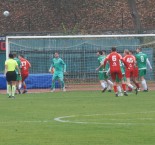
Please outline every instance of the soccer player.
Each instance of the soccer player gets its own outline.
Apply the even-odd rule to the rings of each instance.
[[[130,79],[133,79],[134,72],[134,68],[136,64],[136,60],[134,56],[130,54],[128,49],[126,49],[125,48],[124,53],[123,61],[125,65],[125,74],[127,82],[126,80],[126,82],[127,86],[131,89],[134,89],[134,86],[131,84]],[[138,88],[135,89],[137,95],[138,92]]]
[[[27,87],[25,81],[25,80],[28,76],[29,74],[29,70],[31,67],[31,66],[30,62],[26,59],[25,59],[23,55],[19,55],[18,58],[20,59],[21,63],[21,70],[22,84],[24,89],[22,93],[22,94],[27,93]]]
[[[16,85],[17,88],[16,88],[19,94],[21,94],[20,90],[22,86],[22,79],[21,75],[18,75],[18,70],[16,69],[17,77],[17,81],[16,79],[17,82],[16,83],[17,87]],[[20,68],[21,70],[21,63],[19,59],[19,57],[18,59],[16,53],[14,53],[13,56],[14,56],[14,60],[17,62],[19,70]]]
[[[102,89],[103,89],[102,92],[105,92],[107,88],[107,84],[105,80],[106,78],[105,79],[106,75],[104,71],[103,67],[100,67],[99,70],[98,74],[98,78],[99,78]],[[103,51],[97,51],[97,54],[98,58],[97,58],[99,66],[104,62],[105,56],[103,55]]]
[[[16,84],[16,82],[17,74],[15,69],[17,69],[18,73],[19,76],[20,74],[20,68],[19,70],[17,62],[12,58],[14,58],[13,54],[9,54],[9,59],[5,61],[5,71],[7,83],[7,91],[9,95],[9,98],[13,98],[11,97],[15,98]]]
[[[117,85],[118,85],[116,81],[116,77],[118,77],[122,82],[122,86],[124,93],[125,96],[129,96],[128,95],[126,92],[126,85],[123,81],[123,78],[120,66],[120,61],[122,60],[122,56],[118,53],[116,52],[116,48],[114,47],[112,47],[111,52],[106,58],[104,62],[104,68],[108,60],[110,67],[110,73],[114,86],[113,84],[114,90],[116,97],[118,97],[118,92]]]
[[[138,68],[137,63],[134,67],[133,76],[133,81],[132,79],[133,82],[136,86],[139,92],[140,88],[138,80]],[[135,57],[133,54],[133,51],[131,50],[130,49],[129,54]],[[131,91],[133,90],[129,88],[129,91]],[[136,61],[136,58],[135,59]]]
[[[108,72],[110,68],[109,67],[109,63],[107,63],[105,68],[105,72],[104,73],[105,79],[108,85],[107,84],[107,88],[108,92],[111,92],[113,85],[113,83],[109,78]],[[102,54],[106,59],[106,51],[104,50],[102,50],[103,54]],[[105,59],[104,58],[104,60],[105,60]]]
[[[146,81],[144,77],[146,75],[147,63],[149,66],[150,70],[152,70],[152,67],[149,60],[148,59],[147,55],[146,54],[142,52],[142,48],[136,48],[136,51],[137,53],[135,57],[136,57],[136,59],[139,71],[139,76],[141,80],[141,84],[144,90],[142,91],[147,92],[148,92],[148,87]]]
[[[59,57],[59,53],[57,52],[55,52],[54,57],[52,60],[52,63],[50,69],[54,68],[54,71],[52,79],[52,85],[51,87],[52,91],[50,92],[54,92],[55,90],[55,81],[58,80],[60,81],[62,90],[65,92],[66,91],[64,81],[64,73],[66,73],[66,65],[64,61]]]

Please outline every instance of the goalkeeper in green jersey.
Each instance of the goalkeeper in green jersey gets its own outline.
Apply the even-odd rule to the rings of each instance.
[[[66,65],[63,60],[59,57],[59,53],[57,52],[55,52],[54,57],[52,60],[52,63],[49,71],[51,72],[51,69],[52,71],[54,67],[54,70],[52,80],[52,84],[51,88],[53,93],[55,90],[55,81],[58,80],[60,81],[62,90],[65,91],[67,90],[65,90],[64,79],[64,73],[66,73]]]
[[[136,57],[136,60],[139,72],[139,78],[140,76],[142,86],[144,90],[144,92],[147,92],[148,91],[148,87],[146,83],[146,81],[144,77],[146,75],[147,63],[149,66],[150,70],[152,70],[152,67],[149,60],[148,59],[147,55],[144,53],[143,53],[141,48],[137,48],[136,51],[137,53],[135,57]]]

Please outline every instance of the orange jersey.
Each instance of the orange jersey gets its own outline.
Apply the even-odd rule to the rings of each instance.
[[[132,55],[126,55],[125,57],[124,55],[123,61],[127,69],[134,69],[136,61],[135,57]]]
[[[21,74],[29,74],[29,69],[31,66],[31,65],[28,60],[27,60],[23,58],[20,59],[22,65],[21,70]]]

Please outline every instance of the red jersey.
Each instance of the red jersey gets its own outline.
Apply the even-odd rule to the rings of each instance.
[[[106,58],[104,62],[104,66],[105,66],[107,61],[109,62],[110,67],[110,71],[121,70],[120,67],[120,61],[122,58],[122,57],[119,53],[115,52],[111,52]]]
[[[126,68],[130,69],[134,69],[135,65],[135,61],[136,61],[135,57],[132,55],[126,55],[123,59],[124,65],[125,63]]]
[[[31,66],[31,65],[28,60],[27,60],[23,58],[20,59],[22,65],[21,70],[21,74],[29,74],[29,69]]]

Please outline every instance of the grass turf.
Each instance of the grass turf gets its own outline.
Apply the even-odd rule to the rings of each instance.
[[[49,93],[31,94],[17,95],[16,99],[10,99],[5,95],[0,94],[0,145],[154,145],[155,141],[154,135],[155,133],[155,105],[154,91],[146,92],[147,93],[141,92],[137,95],[133,94],[126,96],[116,98],[113,93],[102,93],[98,91],[79,91],[75,92],[69,92],[61,93],[63,92]],[[65,117],[59,120],[67,122],[58,122],[53,119],[59,117]]]

